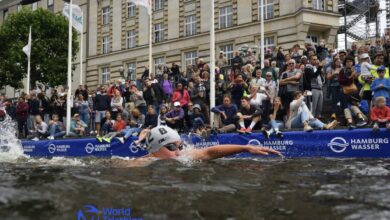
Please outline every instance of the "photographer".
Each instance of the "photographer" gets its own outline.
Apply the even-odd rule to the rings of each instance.
[[[230,91],[233,103],[234,104],[239,108],[241,107],[241,99],[244,95],[244,92],[245,94],[248,87],[248,84],[243,80],[243,76],[240,74],[235,77],[235,78],[228,86],[228,88]]]

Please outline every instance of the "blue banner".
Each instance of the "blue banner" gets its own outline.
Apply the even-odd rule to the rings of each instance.
[[[386,158],[390,157],[390,143],[389,145],[390,132],[383,129],[379,132],[375,133],[370,129],[357,129],[352,131],[344,130],[316,131],[310,133],[304,132],[285,132],[283,139],[272,138],[265,140],[263,135],[259,133],[254,133],[249,135],[235,134],[230,134],[212,135],[207,139],[203,139],[198,136],[193,135],[189,137],[183,134],[182,138],[188,142],[192,142],[196,148],[201,148],[221,144],[232,144],[247,145],[247,144],[266,147],[281,151],[283,155],[289,158],[312,157],[322,157],[355,158],[361,157],[370,158]],[[128,157],[140,157],[148,153],[138,148],[134,145],[134,139],[128,140],[122,145],[118,140],[113,139],[112,143],[101,143],[94,139],[90,138],[88,139],[71,139],[55,140],[33,141],[23,141],[22,143],[25,154],[35,157],[86,157],[90,156],[97,157],[109,157],[113,156]],[[258,157],[250,154],[243,153],[235,156],[240,158],[253,157]]]

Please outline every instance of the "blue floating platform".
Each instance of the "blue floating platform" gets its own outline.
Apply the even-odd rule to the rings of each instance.
[[[345,130],[314,131],[309,133],[300,131],[285,132],[283,140],[272,137],[265,141],[263,134],[255,133],[249,135],[237,134],[238,133],[211,135],[208,139],[203,139],[197,136],[182,135],[183,140],[191,141],[196,148],[201,148],[221,144],[257,145],[267,147],[281,151],[284,156],[288,158],[302,158],[319,157],[342,158],[390,158],[390,132],[383,129],[375,133],[370,129],[356,129],[351,131]],[[148,153],[135,147],[133,143],[135,139],[129,139],[126,143],[122,144],[114,138],[111,143],[101,143],[93,138],[85,138],[83,139],[64,139],[58,140],[24,141],[22,142],[24,153],[32,157],[110,157],[114,156],[125,157],[140,157]],[[235,158],[255,158],[260,156],[245,153],[234,155]]]

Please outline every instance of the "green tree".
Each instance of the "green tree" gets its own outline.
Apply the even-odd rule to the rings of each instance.
[[[0,88],[9,85],[16,88],[23,88],[22,80],[27,74],[27,57],[21,49],[28,43],[29,27],[32,26],[31,70],[31,84],[35,85],[36,80],[43,83],[48,83],[52,86],[66,84],[67,80],[68,37],[68,21],[64,16],[55,14],[47,10],[40,9],[33,11],[25,7],[22,11],[10,15],[0,28]],[[78,51],[77,32],[73,28],[73,37],[72,41],[73,55],[73,61]],[[73,71],[76,66],[73,65]]]

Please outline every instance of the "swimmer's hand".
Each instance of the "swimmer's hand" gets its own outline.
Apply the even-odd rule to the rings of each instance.
[[[248,152],[252,154],[267,155],[271,154],[275,154],[279,156],[282,156],[281,152],[268,148],[264,147],[254,146],[247,145],[249,146],[246,146],[247,153]]]

